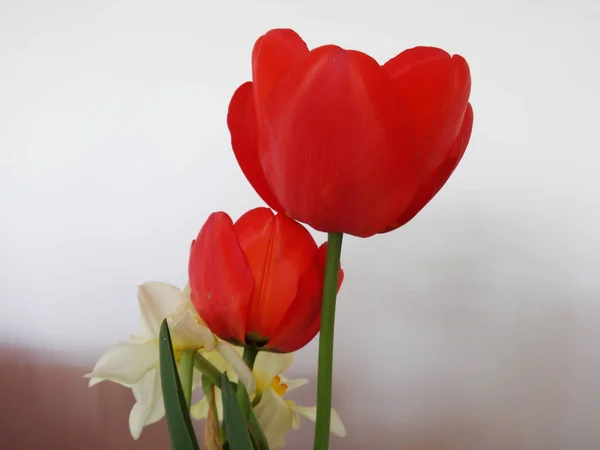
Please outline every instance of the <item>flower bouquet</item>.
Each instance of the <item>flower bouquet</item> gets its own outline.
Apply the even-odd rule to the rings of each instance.
[[[191,419],[205,419],[203,448],[241,450],[283,448],[286,434],[299,426],[300,416],[315,421],[314,450],[328,449],[330,433],[344,437],[347,431],[331,403],[335,304],[344,276],[340,263],[343,233],[365,238],[397,229],[412,219],[444,185],[462,158],[471,134],[473,113],[469,100],[471,82],[469,68],[464,58],[430,46],[407,49],[382,65],[366,54],[328,44],[311,50],[292,29],[274,29],[259,38],[252,52],[252,81],[242,84],[232,96],[227,117],[233,151],[244,175],[268,207],[257,207],[234,221],[224,211],[210,214],[190,248],[188,285],[183,289],[161,282],[147,282],[137,288],[142,330],[128,341],[117,344],[102,355],[89,375],[91,386],[106,379],[131,388],[136,399],[129,418],[130,433],[137,440],[144,427],[166,417],[173,450],[200,449]],[[307,380],[285,378],[295,353],[319,334],[317,407],[299,405],[285,397],[288,392],[307,384]],[[328,234],[327,242],[319,246],[303,223]],[[193,390],[199,391],[201,399],[192,401]]]

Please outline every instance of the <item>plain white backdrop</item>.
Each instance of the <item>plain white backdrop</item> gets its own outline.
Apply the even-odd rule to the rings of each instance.
[[[1,0],[0,9],[0,342],[4,347],[35,349],[42,358],[65,364],[91,365],[107,347],[137,331],[136,285],[151,279],[184,286],[189,245],[210,212],[224,209],[234,218],[262,203],[239,170],[230,147],[225,114],[233,91],[250,77],[250,55],[255,39],[270,28],[293,27],[311,47],[331,43],[368,52],[382,63],[409,46],[434,45],[464,56],[471,65],[475,122],[471,143],[460,166],[441,193],[407,227],[366,240],[346,237],[342,256],[347,277],[338,300],[334,401],[349,431],[347,440],[335,440],[334,448],[518,450],[591,450],[600,448],[600,277],[599,193],[600,5],[592,1],[376,1],[52,0]],[[299,353],[291,374],[315,379],[317,339]],[[311,424],[307,428],[297,448],[311,447]],[[299,399],[312,405],[314,389]]]

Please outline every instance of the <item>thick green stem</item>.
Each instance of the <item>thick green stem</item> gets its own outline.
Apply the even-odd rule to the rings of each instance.
[[[254,366],[255,361],[258,354],[258,350],[256,348],[252,347],[246,347],[243,352],[243,354],[242,358],[250,370],[252,371]]]
[[[248,394],[242,382],[240,380],[237,387],[237,398],[241,408],[244,417],[247,417],[250,406]],[[257,349],[253,347],[245,347],[242,358],[250,370],[251,372],[253,369],[254,363],[258,353]]]
[[[207,380],[212,384],[220,388],[221,386],[221,372],[211,363],[203,356],[198,352],[197,352],[194,359],[194,365],[196,369],[200,371]]]
[[[197,351],[194,349],[187,349],[181,351],[180,368],[180,379],[183,391],[184,396],[188,409],[189,409],[191,402],[192,385],[193,381],[194,355]]]
[[[342,233],[329,233],[323,293],[322,309],[319,342],[316,425],[314,443],[314,450],[327,450],[329,444],[331,412],[334,331],[335,309],[338,284],[338,276],[343,235]]]

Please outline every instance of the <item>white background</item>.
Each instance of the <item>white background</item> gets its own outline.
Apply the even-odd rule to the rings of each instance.
[[[1,0],[0,9],[0,341],[5,348],[34,350],[35,358],[87,370],[107,347],[137,331],[136,285],[150,279],[184,285],[189,244],[210,212],[223,209],[235,217],[262,203],[240,171],[231,152],[225,118],[230,97],[237,86],[250,78],[250,54],[255,39],[270,28],[293,27],[311,47],[331,43],[368,52],[382,63],[409,46],[434,45],[465,56],[472,70],[475,123],[471,143],[461,164],[443,191],[407,227],[370,239],[346,238],[342,256],[347,278],[338,299],[334,401],[348,429],[348,438],[332,440],[335,449],[591,450],[600,448],[600,279],[599,194],[600,7],[598,2],[562,1],[315,1]],[[291,375],[316,377],[316,340],[298,354]],[[297,448],[311,448],[312,426],[307,421],[289,442]],[[296,399],[314,404],[314,386]]]

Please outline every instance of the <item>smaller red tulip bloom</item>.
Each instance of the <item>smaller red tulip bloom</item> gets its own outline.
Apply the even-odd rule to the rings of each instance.
[[[312,340],[319,331],[326,255],[326,244],[319,248],[311,235],[304,226],[282,214],[274,215],[269,208],[256,208],[246,213],[234,224],[229,216],[223,212],[213,213],[204,225],[192,245],[189,264],[189,279],[192,303],[209,328],[222,339],[237,345],[255,346],[265,350],[285,353],[297,350]],[[340,269],[339,285],[344,276]]]
[[[432,47],[417,47],[403,51],[382,65],[365,53],[328,45],[309,50],[303,40],[291,29],[276,29],[268,32],[257,40],[252,53],[252,81],[242,84],[233,95],[228,112],[228,122],[233,150],[243,172],[256,191],[271,208],[324,232],[341,232],[364,237],[398,228],[413,218],[444,185],[460,161],[468,144],[473,124],[473,113],[469,100],[471,81],[469,66],[463,57]]]

